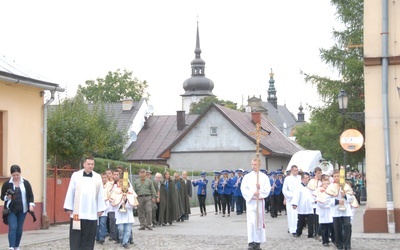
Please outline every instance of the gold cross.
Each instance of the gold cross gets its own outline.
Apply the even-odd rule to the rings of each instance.
[[[262,129],[260,123],[257,123],[256,126],[256,131],[248,133],[250,134],[248,135],[252,135],[256,136],[256,157],[259,158],[260,154],[260,146],[261,136],[265,135],[269,135],[270,133],[262,131]]]

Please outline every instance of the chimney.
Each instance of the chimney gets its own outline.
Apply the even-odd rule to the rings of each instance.
[[[185,122],[185,112],[184,110],[182,111],[177,111],[177,130],[183,130],[186,125]]]
[[[254,112],[250,113],[252,114],[252,120],[256,125],[257,123],[261,124],[261,113],[259,112]]]
[[[133,105],[133,100],[131,99],[124,99],[126,100],[122,100],[122,111],[130,111],[132,109]]]

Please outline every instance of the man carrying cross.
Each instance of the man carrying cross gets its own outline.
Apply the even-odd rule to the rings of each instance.
[[[255,249],[260,250],[260,243],[266,242],[266,238],[264,217],[265,213],[264,208],[265,210],[264,198],[268,197],[271,189],[269,178],[264,174],[259,172],[261,164],[259,157],[252,160],[252,169],[253,171],[243,177],[241,188],[241,190],[243,197],[246,201],[247,213],[246,211],[247,219],[248,250]]]

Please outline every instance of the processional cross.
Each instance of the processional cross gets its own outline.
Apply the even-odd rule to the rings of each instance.
[[[264,132],[260,124],[261,123],[256,123],[256,131],[248,133],[251,135],[255,135],[256,139],[256,152],[257,164],[259,164],[260,148],[260,146],[261,136],[266,135],[270,135],[271,132],[269,131]],[[257,227],[259,224],[259,200],[257,196],[256,212],[257,216]],[[259,190],[258,185],[259,187],[259,173],[260,169],[258,169],[257,174],[257,188],[259,192]]]

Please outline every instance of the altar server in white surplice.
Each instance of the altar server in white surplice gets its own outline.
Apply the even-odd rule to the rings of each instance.
[[[293,234],[293,236],[296,236],[297,222],[298,217],[297,210],[295,210],[292,206],[292,200],[294,193],[295,190],[300,186],[301,180],[299,175],[298,174],[298,168],[296,165],[292,165],[290,172],[290,175],[285,178],[283,186],[282,191],[285,197],[286,203],[286,207],[288,224],[288,228],[289,232]]]
[[[71,177],[64,204],[64,209],[69,213],[71,218],[70,223],[70,233],[69,238],[71,250],[82,249],[93,249],[94,245],[97,228],[97,222],[98,218],[107,208],[103,195],[102,180],[100,174],[94,172],[94,159],[91,157],[87,157],[83,164],[84,169],[74,172]]]
[[[252,167],[253,171],[245,175],[243,178],[241,186],[241,190],[243,197],[246,201],[247,228],[248,242],[248,249],[260,249],[260,244],[266,241],[265,224],[264,220],[265,210],[265,205],[264,200],[269,194],[271,189],[270,182],[268,176],[260,172],[260,160],[257,158],[252,160]]]

